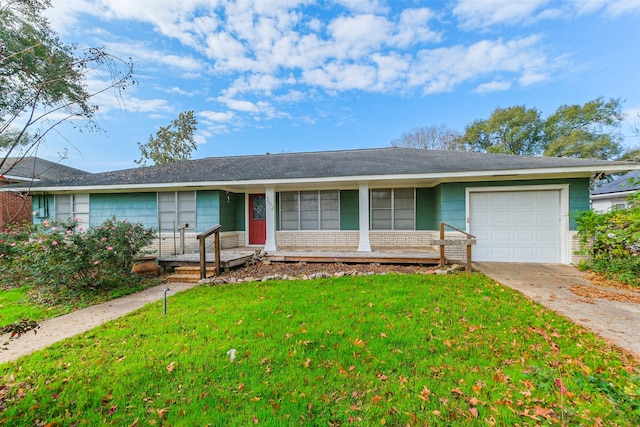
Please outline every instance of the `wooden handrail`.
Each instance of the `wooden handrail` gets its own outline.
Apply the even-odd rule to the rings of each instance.
[[[221,225],[217,225],[202,233],[201,233],[196,236],[199,241],[200,269],[200,278],[202,279],[206,278],[206,255],[205,242],[206,238],[214,234],[215,263],[216,275],[220,275],[220,233]]]
[[[445,240],[445,227],[447,227],[463,234],[468,238],[460,241],[460,243],[464,243],[466,246],[466,271],[471,273],[472,269],[472,253],[471,248],[476,242],[476,236],[473,235],[443,222],[440,222],[440,238],[437,242],[440,248],[440,267],[443,269],[446,263],[445,256],[445,246],[448,245],[458,244],[453,240]]]
[[[189,226],[188,222],[177,227],[176,228],[176,229],[179,233],[180,250],[180,254],[184,254],[185,252],[185,231]]]

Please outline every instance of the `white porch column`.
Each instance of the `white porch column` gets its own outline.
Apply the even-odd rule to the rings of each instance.
[[[275,213],[276,201],[275,187],[266,187],[265,192],[266,216],[266,239],[264,247],[264,251],[277,251],[276,238],[276,217]]]
[[[371,249],[369,237],[369,211],[370,213],[369,204],[369,188],[368,183],[359,183],[359,242],[357,251],[367,252],[371,252]]]

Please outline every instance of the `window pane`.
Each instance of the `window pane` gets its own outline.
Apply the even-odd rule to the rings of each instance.
[[[320,203],[321,213],[320,211],[321,220],[320,229],[327,230],[338,230],[340,226],[339,199],[339,191],[320,191]]]
[[[409,220],[401,220],[396,218],[394,222],[394,229],[397,230],[413,230],[414,228],[414,223],[413,219]]]
[[[299,230],[298,196],[298,192],[280,192],[280,226],[282,230]]]
[[[194,191],[189,191],[185,192],[177,192],[177,222],[176,227],[185,224],[189,224],[189,229],[196,229],[196,196]]]
[[[66,220],[72,218],[72,205],[71,207],[72,199],[72,195],[55,195],[55,211],[56,215],[55,216],[57,220]]]

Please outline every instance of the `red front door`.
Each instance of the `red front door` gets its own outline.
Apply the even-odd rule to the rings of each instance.
[[[265,194],[249,194],[249,244],[264,244],[266,239],[266,209]]]

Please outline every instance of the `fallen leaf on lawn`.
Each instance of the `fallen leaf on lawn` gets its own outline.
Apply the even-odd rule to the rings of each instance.
[[[171,362],[166,368],[168,372],[173,372],[173,371],[175,368],[175,362]]]
[[[360,347],[364,347],[366,344],[366,342],[358,338],[356,338],[353,343],[357,346]]]
[[[451,390],[451,393],[460,396],[464,396],[464,392],[459,388],[455,388]]]
[[[478,418],[478,412],[477,408],[473,407],[472,408],[468,408],[470,409],[468,410],[474,418]]]
[[[107,410],[106,415],[111,415],[117,411],[118,407],[117,405],[113,405]]]
[[[371,400],[372,404],[375,405],[379,404],[383,399],[383,397],[379,395],[374,395]]]
[[[552,418],[556,416],[555,410],[546,408],[539,407],[535,407],[534,409],[534,413],[535,415],[544,417],[546,419]]]
[[[258,418],[254,416],[252,416],[252,421],[254,424],[258,424],[259,422]]]
[[[139,416],[138,419],[137,417],[129,427],[137,427],[139,420]]]
[[[431,392],[425,385],[422,390],[420,392],[418,396],[421,400],[428,402],[430,400]]]
[[[307,358],[304,363],[304,367],[307,368],[311,367],[310,366],[311,359],[309,358]]]
[[[473,406],[479,405],[477,404],[480,403],[480,400],[474,397],[473,397],[469,399],[469,404]]]
[[[162,409],[158,409],[156,412],[159,418],[163,419],[169,411],[169,408],[160,408]]]

